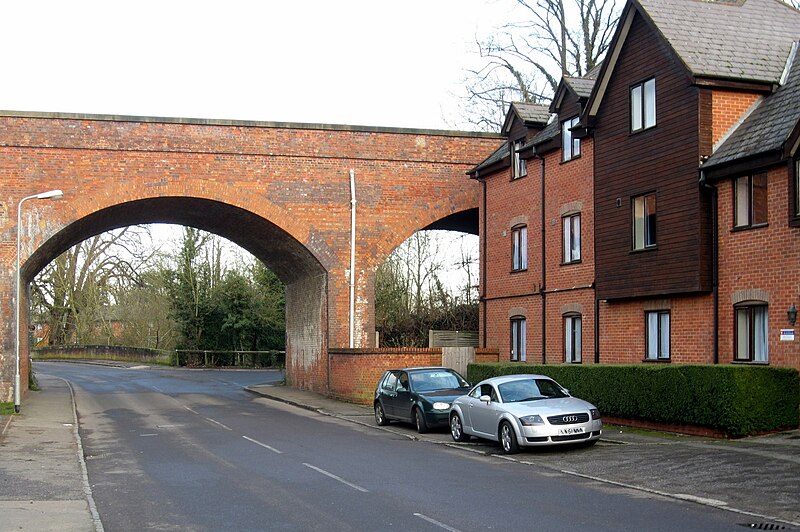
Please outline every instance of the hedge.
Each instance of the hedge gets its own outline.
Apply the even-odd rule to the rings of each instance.
[[[492,376],[520,373],[545,375],[554,379],[576,396],[595,404],[604,416],[663,423],[692,425],[720,430],[731,437],[737,437],[796,427],[800,424],[800,374],[796,369],[755,366],[717,365],[536,365],[517,363],[495,363],[491,364],[469,364],[468,378],[473,384]]]

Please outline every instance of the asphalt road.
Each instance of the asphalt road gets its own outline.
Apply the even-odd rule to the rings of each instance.
[[[68,380],[74,386],[89,480],[104,530],[441,530],[459,531],[507,529],[530,530],[742,530],[740,515],[558,472],[554,470],[426,442],[248,395],[244,386],[282,379],[280,373],[260,371],[199,371],[150,368],[126,368],[50,363],[39,370]],[[576,456],[596,449],[572,449]]]

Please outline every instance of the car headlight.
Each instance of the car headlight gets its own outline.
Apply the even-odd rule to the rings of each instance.
[[[450,404],[446,402],[434,402],[432,406],[434,410],[447,410],[450,408]]]
[[[592,408],[594,409],[590,409],[591,416],[593,420],[601,419],[599,418],[601,417],[598,409]]]
[[[542,425],[545,424],[540,415],[531,415],[525,416],[519,418],[520,422],[525,426]]]

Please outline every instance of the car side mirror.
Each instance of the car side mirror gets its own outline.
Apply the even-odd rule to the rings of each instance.
[[[491,403],[491,397],[488,395],[483,395],[478,399],[483,402],[487,404]]]

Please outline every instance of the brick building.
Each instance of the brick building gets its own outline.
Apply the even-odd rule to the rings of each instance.
[[[509,141],[468,174],[482,183],[481,220],[481,346],[500,350],[501,358],[535,363],[596,362],[758,363],[800,368],[800,339],[789,342],[787,310],[800,304],[800,207],[798,153],[800,130],[800,12],[776,0],[628,0],[603,65],[582,79],[563,78],[550,107],[513,104],[502,131]]]

